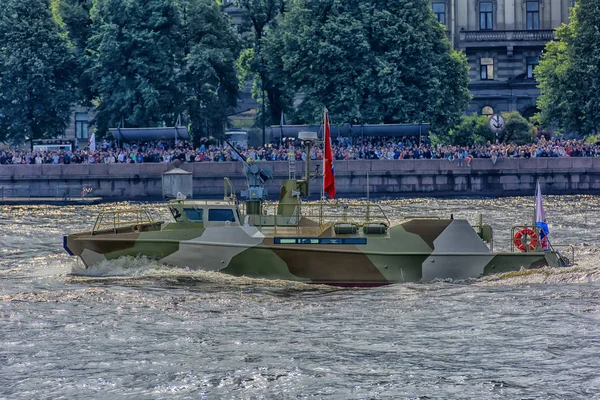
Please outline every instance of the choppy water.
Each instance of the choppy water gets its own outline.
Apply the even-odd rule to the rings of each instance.
[[[100,206],[64,207],[34,206],[0,208],[0,398],[15,399],[161,398],[254,399],[328,398],[343,399],[600,399],[600,197],[586,196],[547,197],[546,203],[554,243],[575,243],[578,266],[565,269],[546,269],[492,277],[475,281],[393,285],[375,289],[347,289],[229,277],[216,273],[201,273],[172,268],[144,259],[123,259],[102,265],[83,276],[68,275],[78,264],[61,250],[61,234],[88,229]],[[509,226],[530,221],[532,199],[508,198],[503,199],[461,200],[420,199],[380,202],[393,215],[451,214],[475,220],[479,211],[495,226],[496,248],[508,247]],[[162,209],[155,214],[167,217]]]

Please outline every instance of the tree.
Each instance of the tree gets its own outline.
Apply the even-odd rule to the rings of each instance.
[[[537,104],[540,111],[540,120],[545,127],[570,132],[577,131],[584,134],[596,133],[600,128],[600,115],[597,111],[600,107],[600,36],[597,29],[600,24],[600,2],[593,0],[578,0],[571,12],[570,24],[561,26],[556,32],[557,41],[547,43],[541,62],[534,72],[541,91]]]
[[[495,135],[491,131],[489,125],[489,117],[485,116],[479,116],[476,114],[469,116],[463,116],[460,123],[450,131],[448,137],[440,135],[439,136],[443,143],[448,143],[461,146],[469,146],[475,143],[482,144],[495,141]]]
[[[433,132],[444,133],[458,122],[469,101],[468,88],[468,67],[465,55],[453,51],[442,26],[434,18],[428,2],[407,0],[336,1],[332,0],[297,0],[279,20],[277,25],[265,39],[265,57],[269,72],[269,79],[283,83],[287,99],[302,95],[303,101],[296,114],[297,122],[318,122],[324,106],[328,107],[332,122],[353,124],[382,123],[431,122]]]
[[[193,133],[207,133],[209,126],[220,128],[226,118],[235,108],[237,104],[238,92],[237,72],[235,63],[240,53],[241,47],[240,41],[237,35],[230,26],[228,18],[212,0],[189,0],[182,2],[184,19],[185,45],[184,65],[186,92],[186,103]]]
[[[92,34],[88,42],[88,68],[86,72],[93,83],[92,91],[97,93],[96,126],[101,134],[106,132],[109,127],[116,127],[123,119],[126,127],[172,126],[184,108],[184,88],[181,82],[181,73],[183,40],[181,20],[176,0],[95,0],[91,13],[92,19]]]
[[[68,45],[65,32],[53,17],[49,0],[5,0],[0,8],[0,140],[15,143],[21,143],[28,140],[55,136],[63,133],[68,124],[71,112],[71,104],[74,98],[74,59],[71,49]]]
[[[519,145],[531,143],[534,143],[536,139],[536,133],[535,135],[534,125],[525,118],[517,111],[501,113],[505,120],[505,129],[498,136],[500,141],[504,143],[514,143]]]
[[[93,2],[92,0],[51,0],[56,12],[68,34],[68,40],[74,51],[77,68],[74,75],[77,77],[78,87],[77,101],[79,105],[88,104],[94,96],[90,91],[92,84],[87,74],[83,74],[86,68],[85,58],[87,43],[91,33],[91,20],[90,13]]]
[[[92,0],[52,0],[56,5],[58,13],[67,30],[69,39],[75,47],[76,53],[78,57],[84,57],[86,47],[91,31],[91,23],[90,12],[93,2]]]
[[[248,51],[242,53],[243,59],[238,62],[242,78],[253,77],[254,82],[253,89],[253,97],[262,103],[262,90],[266,91],[266,105],[267,109],[265,117],[269,125],[279,120],[279,116],[284,109],[284,94],[281,89],[281,82],[268,73],[269,66],[265,63],[264,50],[264,38],[268,29],[274,28],[275,18],[285,12],[286,0],[238,0],[237,5],[244,10],[243,17],[242,31],[252,31],[253,39]],[[260,118],[264,118],[261,113]],[[245,83],[245,79],[241,81]]]

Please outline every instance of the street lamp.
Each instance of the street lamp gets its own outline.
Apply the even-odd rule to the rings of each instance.
[[[264,86],[264,66],[261,62],[258,66],[259,73],[261,81],[261,86],[262,108],[262,139],[263,147],[265,147],[266,143],[265,119],[265,107]]]

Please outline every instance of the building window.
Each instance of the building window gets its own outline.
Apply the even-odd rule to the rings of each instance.
[[[527,30],[536,30],[540,29],[539,24],[539,1],[527,1],[526,6],[526,12]]]
[[[535,67],[539,64],[539,57],[527,57],[527,78],[529,79],[533,79],[534,77],[534,71]]]
[[[432,6],[434,14],[438,22],[444,25],[446,25],[446,20],[445,3],[437,2],[436,3],[432,3]]]
[[[493,30],[493,6],[492,2],[479,2],[480,16],[480,30]]]
[[[83,139],[87,140],[89,138],[88,125],[88,113],[75,113],[75,123],[76,139]]]
[[[494,111],[492,107],[490,106],[484,106],[481,111],[481,114],[484,116],[486,116],[491,117],[493,114],[494,116]]]
[[[494,79],[494,62],[493,58],[481,58],[480,60],[481,74],[481,80],[490,80]]]

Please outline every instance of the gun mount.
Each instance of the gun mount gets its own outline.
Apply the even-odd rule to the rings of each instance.
[[[248,189],[242,191],[240,197],[251,200],[264,200],[268,195],[267,189],[264,186],[265,182],[272,178],[273,172],[267,165],[259,166],[247,161],[244,161],[244,173],[246,176],[248,184]]]
[[[260,214],[262,206],[262,201],[266,199],[268,195],[268,192],[264,185],[267,181],[273,177],[273,171],[266,164],[261,167],[257,165],[250,159],[246,159],[244,155],[239,151],[226,139],[224,140],[236,154],[238,158],[244,165],[243,171],[247,180],[248,188],[241,191],[241,198],[246,200],[246,205],[248,214]]]

